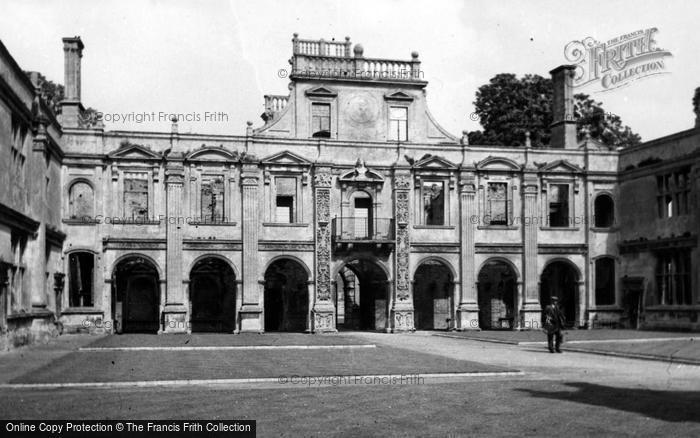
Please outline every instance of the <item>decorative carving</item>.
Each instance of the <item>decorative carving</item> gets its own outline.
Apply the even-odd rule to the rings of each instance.
[[[405,301],[409,299],[409,250],[410,252],[409,244],[408,229],[405,227],[397,227],[396,252],[396,296],[398,301]]]
[[[331,235],[330,230],[328,225],[318,226],[317,235],[317,272],[316,276],[317,282],[317,301],[330,301],[331,297],[330,266],[330,247],[331,243],[330,239]]]
[[[409,330],[413,330],[414,326],[413,317],[413,313],[409,311],[397,311],[394,315],[394,329],[401,331]]]
[[[258,181],[257,178],[251,177],[246,177],[241,179],[241,185],[246,186],[256,186],[258,185]]]
[[[408,192],[402,191],[396,193],[396,217],[397,225],[401,227],[408,224],[409,216],[408,206],[409,202],[408,197]]]
[[[406,190],[410,189],[410,176],[408,175],[397,175],[395,178],[394,187],[398,190]]]
[[[316,190],[316,204],[317,222],[327,224],[330,220],[330,191],[325,189],[321,190]]]
[[[315,316],[314,321],[314,330],[333,330],[333,313],[314,313]]]
[[[329,173],[322,172],[324,173],[316,173],[314,176],[314,186],[317,187],[331,187],[332,179],[332,175]]]

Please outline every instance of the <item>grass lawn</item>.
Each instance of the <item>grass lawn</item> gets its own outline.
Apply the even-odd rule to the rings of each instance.
[[[367,344],[369,343],[343,334],[332,334],[316,335],[301,333],[269,333],[261,334],[249,333],[233,334],[211,333],[196,333],[194,334],[132,334],[112,335],[100,338],[87,347],[94,348],[143,347],[172,347],[185,346],[189,347],[204,346],[250,346],[254,345],[267,346],[328,345],[346,345]]]
[[[318,376],[431,373],[457,373],[512,371],[493,366],[389,347],[331,350],[257,350],[235,351],[228,350],[186,351],[106,351],[73,352],[59,358],[51,363],[13,379],[11,383],[115,382],[120,381],[212,379],[259,378],[277,378],[281,376]]]
[[[700,364],[700,341],[696,340],[680,340],[676,341],[652,342],[641,342],[625,343],[621,342],[611,343],[593,343],[564,345],[564,350],[568,349],[580,351],[611,352],[621,354],[648,356],[673,361],[673,359],[694,362]]]
[[[651,331],[612,329],[597,329],[593,330],[564,330],[564,337],[565,341],[591,340],[613,340],[634,339],[657,338],[673,338],[678,337],[685,338],[697,336],[697,333],[681,332]],[[506,343],[515,344],[523,342],[546,342],[546,335],[540,330],[515,331],[505,330],[486,330],[484,331],[473,331],[434,333],[439,336],[461,337],[469,339],[498,341]]]

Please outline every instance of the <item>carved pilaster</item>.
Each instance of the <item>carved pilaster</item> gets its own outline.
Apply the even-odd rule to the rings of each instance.
[[[240,332],[259,332],[263,330],[262,317],[262,309],[260,305],[261,285],[258,281],[259,273],[259,258],[258,249],[260,216],[259,211],[259,185],[261,177],[261,172],[257,164],[245,163],[243,166],[240,180],[242,191],[242,306],[239,312],[240,320]]]
[[[313,308],[312,329],[314,333],[336,331],[335,324],[335,307],[332,301],[331,276],[331,235],[330,212],[332,177],[330,167],[319,167],[315,169],[314,180],[316,254],[315,268],[316,284]]]
[[[166,196],[166,239],[167,243],[166,252],[166,280],[165,303],[163,307],[163,332],[186,332],[187,328],[186,294],[183,285],[182,247],[183,223],[179,220],[182,216],[182,207],[184,176],[184,169],[181,161],[173,161],[167,164],[165,174]]]
[[[478,210],[476,200],[476,193],[477,187],[475,175],[471,172],[463,172],[460,176],[460,218],[461,246],[460,250],[462,282],[461,287],[461,294],[457,314],[457,330],[474,330],[479,329],[477,290],[476,289],[476,275],[474,263],[475,255],[475,229],[478,222]]]
[[[413,305],[411,297],[410,284],[409,258],[410,252],[409,225],[410,220],[409,199],[411,184],[410,172],[406,169],[396,170],[394,177],[394,209],[396,244],[394,268],[395,283],[392,311],[392,331],[407,331],[414,330]]]
[[[539,321],[541,310],[539,301],[538,274],[538,250],[537,245],[539,221],[539,211],[537,207],[538,179],[535,173],[525,172],[522,187],[523,209],[523,258],[524,286],[523,295],[520,299],[523,305],[520,311],[520,319],[516,324],[520,328],[532,327],[531,321]]]

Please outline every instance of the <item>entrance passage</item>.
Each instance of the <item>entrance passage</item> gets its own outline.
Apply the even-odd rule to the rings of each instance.
[[[265,274],[264,311],[265,331],[277,331],[302,332],[309,330],[309,307],[308,276],[306,270],[296,261],[292,259],[279,259],[271,264]]]
[[[414,278],[414,287],[413,291],[415,323],[415,328],[420,330],[448,329],[450,325],[453,305],[452,301],[453,279],[449,269],[443,262],[430,260],[422,263],[416,271]]]
[[[230,333],[235,330],[236,322],[236,287],[234,271],[228,263],[216,257],[210,257],[198,261],[192,269],[190,275],[190,315],[191,331],[196,332],[225,332]]]
[[[336,277],[336,298],[335,296],[337,318],[336,325],[339,329],[358,330],[385,330],[388,326],[388,291],[387,278],[383,270],[374,262],[363,259],[356,259],[345,264]]]
[[[517,291],[516,274],[507,262],[496,260],[486,262],[480,271],[478,277],[479,328],[484,329],[510,329],[514,327],[516,312],[516,295]]]
[[[551,302],[551,296],[557,296],[559,299],[559,304],[565,316],[567,326],[571,327],[575,326],[578,319],[578,273],[575,267],[568,262],[556,261],[547,265],[543,271],[540,281],[540,302],[543,309]]]
[[[134,256],[121,261],[117,266],[113,274],[113,315],[117,332],[128,332],[157,333],[159,326],[159,280],[157,270],[151,262],[142,257]]]

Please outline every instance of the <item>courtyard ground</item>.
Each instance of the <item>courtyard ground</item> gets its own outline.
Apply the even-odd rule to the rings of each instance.
[[[100,338],[85,336],[65,337],[56,343],[0,354],[0,417],[24,419],[257,419],[259,436],[516,436],[564,435],[569,436],[700,436],[700,366],[571,352],[551,354],[538,344],[513,345],[444,337],[433,331],[396,335],[360,332],[327,336],[299,335],[219,335],[193,335],[186,346],[223,348],[175,350],[186,338],[129,335]],[[386,382],[349,378],[355,376],[414,374],[426,376],[419,380]],[[138,384],[145,379],[168,381],[144,388]],[[103,386],[66,386],[66,384],[102,381]],[[346,377],[312,382],[295,377]],[[277,349],[229,348],[271,345],[285,347]],[[249,376],[264,376],[268,379],[245,379]],[[172,349],[142,350],[162,346]],[[666,342],[653,342],[658,347]]]

